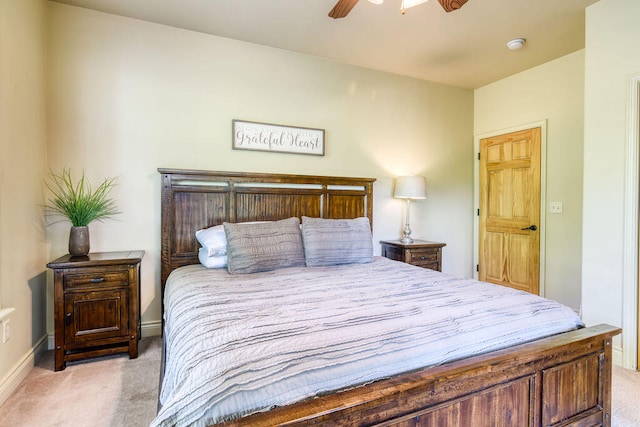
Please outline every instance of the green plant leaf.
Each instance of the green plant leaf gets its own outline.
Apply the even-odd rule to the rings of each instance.
[[[58,215],[66,217],[74,226],[85,226],[94,221],[108,219],[120,213],[113,199],[109,198],[109,193],[116,184],[116,178],[107,178],[94,190],[86,178],[84,169],[80,179],[75,184],[70,169],[64,168],[62,172],[58,174],[51,171],[45,184],[52,195],[45,207],[49,215]]]

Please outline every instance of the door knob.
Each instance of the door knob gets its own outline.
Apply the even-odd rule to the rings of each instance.
[[[535,231],[537,230],[537,226],[535,225],[531,225],[531,226],[524,228],[521,229],[524,230],[528,230]]]

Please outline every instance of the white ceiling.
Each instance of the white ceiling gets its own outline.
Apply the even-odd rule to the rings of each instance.
[[[477,88],[580,49],[584,47],[584,9],[598,0],[471,0],[459,10],[447,14],[435,0],[407,10],[405,16],[399,12],[401,0],[387,0],[380,6],[361,0],[346,18],[335,20],[327,16],[337,0],[54,0],[63,3],[143,20],[298,52],[374,69],[465,88]],[[523,49],[515,51],[507,50],[506,43],[517,36],[528,40]]]

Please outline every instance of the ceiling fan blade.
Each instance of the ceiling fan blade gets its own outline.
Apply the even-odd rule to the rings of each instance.
[[[438,0],[446,12],[450,12],[458,9],[462,7],[468,0]]]
[[[353,8],[358,2],[358,0],[339,0],[334,7],[329,13],[328,16],[335,19],[342,18],[346,17]]]

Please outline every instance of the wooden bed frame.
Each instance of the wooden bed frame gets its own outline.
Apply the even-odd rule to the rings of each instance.
[[[455,426],[609,426],[611,422],[612,337],[620,333],[621,329],[605,325],[599,325],[549,337],[506,349],[402,374],[364,386],[315,398],[221,424],[225,426],[248,425],[308,425]],[[162,226],[161,275],[163,296],[166,279],[172,270],[183,265],[198,263],[197,255],[198,245],[194,235],[196,230],[227,222],[283,219],[293,216],[336,218],[372,217],[373,179],[272,174],[240,173],[166,169],[158,169],[162,176]]]

